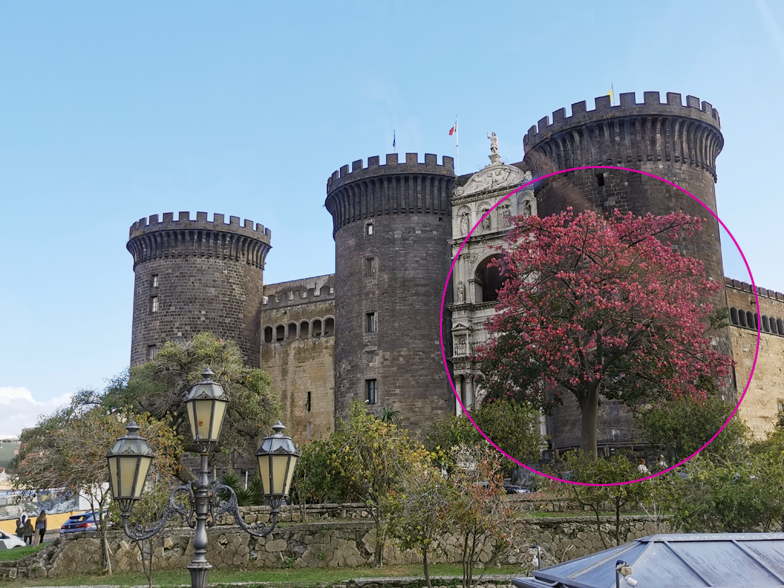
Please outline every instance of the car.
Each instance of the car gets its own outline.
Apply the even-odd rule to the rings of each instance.
[[[504,484],[504,489],[506,492],[506,494],[526,494],[531,492],[530,490],[517,485]]]
[[[25,547],[26,544],[23,539],[0,530],[0,550],[7,550],[20,547]]]
[[[75,514],[69,517],[61,527],[60,532],[61,535],[72,533],[87,532],[93,532],[97,530],[97,520],[94,512],[83,512],[85,513]]]

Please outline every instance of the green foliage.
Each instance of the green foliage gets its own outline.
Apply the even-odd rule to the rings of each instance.
[[[539,433],[539,411],[526,404],[507,401],[484,402],[481,407],[469,411],[470,415],[483,432],[508,454],[522,462],[530,462],[539,458],[543,439]],[[463,445],[484,444],[485,440],[468,418],[452,415],[435,421],[427,439],[428,447],[433,451],[442,450],[441,455],[447,455],[452,448]],[[512,466],[512,462],[502,462],[502,466]]]
[[[612,544],[619,545],[625,542],[631,529],[630,524],[621,517],[623,512],[644,503],[649,503],[654,498],[657,487],[652,480],[629,484],[606,486],[589,486],[556,482],[552,484],[553,492],[565,494],[580,510],[589,509],[594,516],[596,528],[606,549]],[[564,456],[563,462],[553,471],[557,476],[575,482],[594,484],[610,484],[638,479],[641,474],[629,456],[619,452],[608,458],[600,457],[594,461],[591,457],[580,452],[572,452]],[[602,526],[601,513],[609,511],[615,515],[615,524],[608,530]]]
[[[221,483],[232,488],[237,498],[237,502],[239,506],[258,506],[265,505],[266,501],[263,492],[263,486],[259,477],[255,476],[249,480],[247,490],[244,486],[243,481],[237,473],[232,471],[223,475],[221,479]],[[219,499],[224,500],[229,500],[230,496],[228,492],[221,490],[218,494]]]
[[[396,541],[402,550],[416,549],[422,554],[424,574],[427,586],[431,587],[429,567],[429,555],[435,549],[437,536],[452,530],[454,507],[460,497],[457,488],[448,480],[444,478],[439,470],[427,463],[420,463],[404,472],[401,478],[401,491],[392,493],[386,503],[388,518],[388,532]]]
[[[382,565],[382,558],[386,517],[384,506],[391,495],[398,490],[402,473],[415,466],[429,462],[429,453],[405,430],[377,418],[366,410],[364,404],[354,401],[350,407],[348,420],[341,422],[327,440],[310,442],[305,448],[295,476],[298,497],[300,501],[342,500],[363,502],[368,506],[376,527],[376,544],[375,561],[378,566]]]
[[[722,427],[732,413],[734,406],[715,397],[709,397],[703,400],[684,398],[660,402],[641,407],[633,412],[636,422],[647,441],[674,462],[688,457],[698,450]],[[728,457],[738,457],[738,451],[743,452],[743,442],[749,431],[737,414],[722,432],[705,450],[707,455],[722,455]]]
[[[691,460],[683,469],[683,475],[674,477],[674,487],[671,506],[674,512],[674,523],[684,532],[765,532],[779,528],[784,522],[784,432],[776,429],[765,441],[755,442],[748,447],[742,446],[734,451],[731,458],[713,454],[701,455]]]
[[[380,420],[386,423],[400,425],[401,421],[401,415],[400,411],[393,408],[389,406],[384,406],[378,416]]]
[[[278,417],[279,403],[271,392],[271,381],[264,371],[244,365],[240,348],[233,341],[223,341],[210,333],[200,333],[188,342],[167,342],[160,349],[154,360],[132,368],[128,374],[124,374],[111,381],[103,399],[103,405],[149,414],[154,418],[168,422],[186,443],[191,443],[183,399],[192,386],[202,379],[201,373],[208,366],[214,373],[213,379],[222,385],[231,401],[228,406],[221,435],[220,450],[225,457],[235,452],[245,455],[251,454],[258,443],[258,438],[263,436]]]

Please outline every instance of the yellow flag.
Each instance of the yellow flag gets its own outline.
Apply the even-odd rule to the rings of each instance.
[[[611,90],[606,94],[610,96],[611,100],[611,104],[615,103],[614,102],[614,95],[612,87]]]

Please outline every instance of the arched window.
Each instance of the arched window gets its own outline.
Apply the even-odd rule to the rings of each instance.
[[[324,332],[324,336],[330,336],[334,335],[334,319],[332,318],[327,318],[325,321]]]
[[[778,334],[777,324],[776,323],[776,319],[772,317],[770,317],[769,321],[771,333],[776,334]]]
[[[770,332],[770,329],[768,317],[764,314],[762,317],[762,327],[764,332]]]
[[[738,315],[740,327],[747,327],[746,313],[745,312],[741,310]]]
[[[749,311],[746,312],[746,317],[747,327],[750,328],[756,328],[754,319],[754,315]]]
[[[731,309],[730,307],[730,313],[731,323],[734,325],[738,325],[739,321],[738,312],[736,308],[732,307]]]
[[[272,343],[273,339],[273,329],[271,326],[267,326],[264,331],[264,339],[265,343]]]
[[[317,319],[313,321],[313,328],[312,337],[321,337],[322,335],[322,321],[319,319]]]
[[[784,335],[784,321],[781,320],[783,319],[777,319],[776,321],[778,334],[780,335]]]
[[[279,325],[276,329],[276,341],[280,342],[284,340],[285,338],[285,328],[283,325]]]
[[[754,328],[759,330],[760,328],[760,318],[758,314],[759,313],[754,313]]]
[[[309,336],[309,322],[307,321],[302,321],[300,324],[299,338],[308,338]]]
[[[481,293],[481,300],[476,301],[487,302],[496,301],[498,298],[498,290],[502,287],[506,280],[502,275],[500,267],[490,263],[496,259],[500,259],[500,255],[492,255],[481,262],[476,271],[477,297]]]
[[[290,323],[288,326],[288,335],[287,339],[289,340],[293,340],[297,338],[297,324],[295,323]]]

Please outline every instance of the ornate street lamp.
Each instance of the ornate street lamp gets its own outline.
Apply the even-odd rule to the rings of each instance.
[[[212,567],[206,559],[208,541],[207,527],[213,525],[217,517],[226,513],[233,514],[238,525],[253,536],[265,537],[275,529],[280,506],[288,494],[299,454],[290,438],[282,433],[285,428],[279,421],[273,426],[274,434],[266,438],[256,453],[265,498],[269,501],[271,509],[269,525],[258,523],[252,526],[245,523],[240,514],[235,493],[232,489],[210,478],[207,452],[212,444],[218,441],[228,400],[223,388],[210,378],[214,375],[208,367],[202,374],[204,379],[193,387],[184,399],[192,436],[200,452],[200,469],[197,481],[174,489],[170,495],[162,518],[148,530],[139,525],[129,528],[129,519],[134,505],[140,498],[154,456],[146,440],[137,434],[139,428],[133,421],[127,426],[127,435],[119,439],[107,455],[112,495],[120,505],[124,531],[129,538],[138,541],[149,538],[162,530],[168,520],[177,514],[189,527],[195,528],[194,545],[194,558],[187,568],[191,571],[192,588],[206,588],[207,571]],[[215,497],[220,490],[229,493],[230,499],[220,506],[215,504]],[[178,503],[176,499],[179,492],[187,494],[188,507]]]

